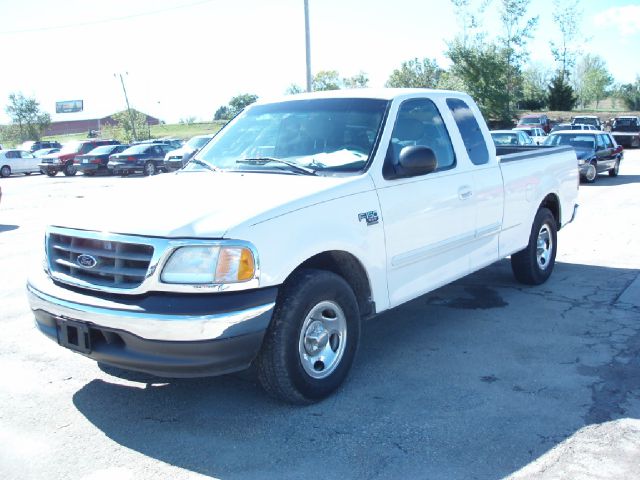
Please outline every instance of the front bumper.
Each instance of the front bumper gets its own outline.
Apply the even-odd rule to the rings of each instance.
[[[76,167],[79,172],[97,172],[103,169],[107,169],[107,166],[103,164],[85,164],[79,163],[81,164],[75,164]]]
[[[29,278],[27,289],[29,301],[38,329],[51,339],[62,345],[97,361],[118,367],[162,376],[187,377],[218,375],[247,368],[259,351],[265,331],[271,319],[277,293],[277,287],[240,292],[207,294],[179,294],[153,293],[134,297],[88,292],[55,284],[43,271]]]

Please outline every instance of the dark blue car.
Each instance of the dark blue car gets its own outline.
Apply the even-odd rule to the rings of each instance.
[[[86,176],[92,176],[99,172],[113,173],[108,168],[109,156],[122,152],[130,146],[121,144],[119,145],[105,145],[97,147],[85,154],[76,156],[74,162],[76,168]]]
[[[115,174],[126,175],[136,172],[142,172],[145,176],[152,175],[161,171],[166,171],[164,160],[166,154],[174,148],[168,144],[157,144],[139,144],[131,146],[120,153],[109,156],[108,168]]]

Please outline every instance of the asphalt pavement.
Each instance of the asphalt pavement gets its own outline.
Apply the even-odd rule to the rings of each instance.
[[[223,479],[398,479],[486,479],[509,478],[630,479],[640,476],[640,150],[629,150],[616,179],[601,175],[595,184],[580,186],[578,219],[558,234],[559,250],[554,274],[546,284],[529,288],[514,282],[507,259],[375,318],[364,324],[361,347],[347,383],[331,398],[306,408],[280,404],[263,394],[252,371],[215,378],[171,380],[109,369],[54,344],[35,329],[23,289],[29,268],[38,268],[43,248],[43,227],[54,212],[65,209],[71,212],[94,193],[123,182],[143,184],[145,178],[15,176],[1,179],[0,235],[0,474],[6,479],[188,479],[213,477]],[[132,208],[147,211],[142,196]]]

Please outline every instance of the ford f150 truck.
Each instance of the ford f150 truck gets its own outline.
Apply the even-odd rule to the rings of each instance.
[[[269,394],[291,403],[309,403],[326,397],[343,382],[352,364],[359,341],[361,320],[399,305],[510,255],[515,278],[526,284],[541,284],[552,274],[558,245],[556,231],[574,219],[579,178],[575,151],[569,147],[507,147],[498,153],[475,102],[465,94],[447,91],[386,89],[328,92],[291,96],[276,102],[253,104],[227,125],[180,172],[141,181],[127,190],[108,193],[109,201],[85,202],[89,215],[74,210],[72,217],[55,221],[46,231],[44,264],[28,279],[28,296],[38,329],[55,342],[104,364],[170,377],[209,376],[241,370],[254,362],[259,380]],[[122,215],[140,197],[155,208],[142,215]]]

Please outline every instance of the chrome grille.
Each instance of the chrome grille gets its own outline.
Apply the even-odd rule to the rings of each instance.
[[[131,289],[140,286],[146,277],[153,254],[153,247],[149,245],[66,235],[51,232],[48,237],[48,243],[47,247],[49,266],[53,277],[63,281],[67,277],[98,286],[127,289]]]

